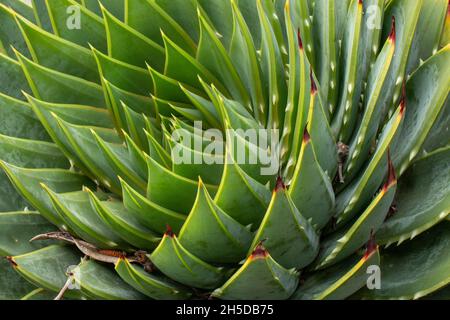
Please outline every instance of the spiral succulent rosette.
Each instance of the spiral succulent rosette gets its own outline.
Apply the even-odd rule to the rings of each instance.
[[[449,298],[450,264],[450,135],[449,131],[450,49],[450,14],[448,0],[35,0],[29,5],[17,0],[0,0],[0,257],[0,298],[7,299],[278,299],[388,299]]]

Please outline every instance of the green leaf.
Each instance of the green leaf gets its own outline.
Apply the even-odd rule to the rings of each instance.
[[[93,52],[97,61],[101,77],[105,79],[121,89],[141,95],[148,95],[151,91],[152,82],[149,74],[145,69],[131,65],[115,59],[111,58],[92,47]]]
[[[257,9],[260,21],[262,38],[261,49],[261,61],[262,77],[264,85],[267,86],[268,94],[268,99],[267,110],[263,113],[268,116],[268,127],[271,129],[280,129],[284,121],[285,106],[286,104],[287,88],[285,78],[285,72],[282,55],[283,53],[277,38],[276,31],[271,23],[272,15],[264,9],[262,1],[257,1]],[[273,4],[270,2],[265,2],[266,8]]]
[[[35,208],[40,212],[42,216],[52,223],[62,228],[64,225],[58,214],[55,211],[48,195],[41,187],[42,182],[51,189],[61,193],[79,190],[84,186],[88,186],[93,187],[93,184],[85,176],[71,171],[58,169],[30,169],[20,168],[4,162],[0,160],[0,167],[4,170],[19,193]]]
[[[390,244],[397,241],[399,244],[405,240],[415,237],[430,228],[444,219],[450,214],[450,187],[448,183],[450,176],[450,164],[448,160],[450,156],[450,148],[437,150],[413,163],[401,178],[399,182],[398,191],[395,201],[396,207],[396,211],[394,215],[386,221],[377,233],[377,241],[382,244]]]
[[[159,246],[149,257],[153,264],[164,274],[170,278],[182,284],[198,288],[207,289],[213,289],[221,285],[225,280],[225,272],[222,268],[218,268],[208,264],[192,254],[183,247],[172,232],[167,232],[164,236]]]
[[[23,96],[22,91],[31,92],[30,87],[28,86],[26,78],[19,63],[11,58],[1,53],[0,54],[0,67],[2,71],[0,78],[0,92],[6,95],[10,96],[14,98],[23,100]]]
[[[35,97],[48,102],[59,103],[68,103],[86,105],[103,108],[105,105],[102,89],[99,85],[80,78],[55,71],[39,65],[26,58],[18,52],[16,52],[19,61]]]
[[[340,141],[345,142],[350,138],[357,123],[359,104],[360,98],[359,93],[355,89],[357,85],[359,66],[361,57],[359,54],[362,44],[361,36],[363,27],[363,2],[358,0],[353,0],[350,5],[343,37],[342,51],[340,59],[340,64],[342,68],[341,72],[341,76],[340,91],[336,104],[337,109],[334,114],[332,126],[335,135]]]
[[[189,298],[191,294],[188,290],[163,276],[147,273],[142,267],[131,264],[127,259],[121,259],[116,263],[115,269],[121,278],[127,283],[135,289],[153,299],[170,300],[184,300]]]
[[[56,297],[56,293],[51,292],[46,290],[42,288],[38,288],[34,290],[29,292],[21,298],[21,300],[32,301],[47,301],[52,300]]]
[[[371,145],[375,142],[378,129],[382,114],[380,108],[376,109],[377,102],[379,101],[382,88],[387,76],[394,56],[395,48],[395,39],[390,37],[387,41],[379,54],[371,71],[368,77],[368,82],[365,94],[366,98],[364,109],[364,113],[362,118],[349,145],[349,155],[344,168],[345,172],[345,178],[348,182],[357,174],[369,156]]]
[[[327,173],[330,178],[334,177],[338,168],[338,154],[335,140],[328,122],[319,94],[313,90],[311,93],[308,120],[307,119],[308,126],[307,128],[310,134],[312,143],[318,162],[323,170]]]
[[[235,1],[232,1],[233,18],[234,24],[234,28],[230,44],[229,53],[231,59],[239,75],[243,80],[245,86],[250,94],[255,118],[264,123],[267,120],[263,117],[266,110],[266,102],[265,91],[263,90],[261,78],[261,72],[254,41],[252,37],[252,34],[238,6]]]
[[[367,208],[355,222],[350,224],[349,229],[340,230],[326,238],[322,242],[322,249],[314,265],[314,270],[323,269],[344,259],[352,255],[355,251],[368,242],[372,234],[376,233],[383,223],[388,213],[397,189],[397,182],[395,176],[394,169],[390,166],[389,177],[387,182],[379,193]]]
[[[337,225],[340,226],[347,222],[364,210],[379,188],[386,174],[386,167],[388,166],[387,157],[388,150],[392,143],[398,135],[404,118],[404,109],[401,105],[384,129],[382,133],[379,137],[378,145],[370,160],[357,178],[352,181],[336,198],[336,209]],[[398,168],[394,165],[397,170]]]
[[[91,260],[83,261],[74,271],[74,279],[76,283],[80,285],[81,292],[97,300],[143,300],[146,298],[126,283],[111,269],[104,265]]]
[[[236,221],[214,203],[202,181],[200,179],[198,188],[197,197],[190,213],[179,235],[179,242],[185,249],[199,258],[207,262],[216,263],[237,263],[242,260],[245,256],[252,239],[252,235],[250,231]]]
[[[185,214],[187,214],[191,209],[194,202],[197,191],[197,183],[195,180],[191,180],[178,175],[163,167],[151,158],[147,158],[149,178],[147,193],[147,199],[168,209]],[[177,201],[173,201],[173,190],[177,190]]]
[[[29,52],[25,41],[16,22],[17,14],[10,8],[6,6],[2,3],[0,3],[0,19],[2,22],[0,25],[0,42],[10,57],[15,57],[13,49],[14,48],[23,54],[29,56]]]
[[[80,191],[65,193],[56,193],[44,184],[42,184],[42,188],[47,192],[56,211],[69,228],[75,232],[78,236],[92,244],[102,249],[115,248],[126,248],[125,242],[110,229],[109,225],[105,223],[92,206],[90,200],[88,192],[84,191]]]
[[[141,67],[146,67],[146,63],[150,65],[159,71],[164,70],[164,49],[158,44],[143,35],[119,20],[106,10],[103,7],[103,16],[104,16],[107,33],[108,47],[108,53],[110,57],[124,62],[130,64]]]
[[[52,32],[52,27],[46,3],[45,1],[36,0],[32,0],[31,3],[36,17],[37,23],[40,27],[46,31],[51,32]]]
[[[330,115],[335,112],[337,95],[339,84],[339,66],[338,62],[339,54],[339,34],[341,31],[339,24],[338,15],[340,8],[346,6],[339,3],[342,1],[328,0],[316,0],[313,12],[312,36],[314,43],[314,51],[315,55],[314,62],[315,73],[317,74],[321,88],[320,94],[324,101],[327,101],[328,105],[323,106],[325,112]]]
[[[367,254],[362,257],[359,255],[355,255],[341,262],[322,271],[317,272],[307,276],[305,280],[291,298],[295,300],[342,300],[347,298],[366,285],[368,276],[367,271],[369,266],[376,266],[380,264],[380,255],[378,249],[368,255]]]
[[[407,74],[409,74],[419,66],[421,60],[424,61],[436,53],[439,48],[441,36],[444,28],[448,5],[448,1],[444,0],[433,0],[429,1],[423,1],[421,10],[413,41],[411,47],[410,55],[408,59],[407,70]]]
[[[167,77],[201,90],[202,86],[199,78],[201,78],[209,83],[214,83],[217,87],[226,92],[226,90],[220,82],[216,79],[213,74],[187,52],[185,51],[163,33],[163,37],[165,48],[165,59],[164,73]],[[153,68],[160,72],[162,72],[157,68]],[[158,93],[158,97],[165,98],[161,97]]]
[[[448,270],[450,269],[450,253],[448,249],[450,245],[450,222],[444,221],[432,229],[403,245],[383,252],[381,259],[381,271],[383,284],[380,290],[371,290],[365,289],[356,294],[354,298],[373,299],[418,299],[448,285],[450,281]]]
[[[126,7],[126,12],[125,23],[134,29],[135,29],[162,46],[163,42],[161,30],[171,39],[185,50],[191,53],[195,53],[196,45],[182,26],[177,23],[171,15],[164,11],[163,6],[164,8],[164,3],[161,4],[163,7],[159,5],[158,1],[154,0],[127,0],[125,5]],[[152,23],[148,23],[148,21],[152,21]]]
[[[50,140],[44,128],[34,113],[31,107],[27,103],[2,94],[0,92],[0,134],[19,138],[46,141]]]
[[[80,263],[81,256],[72,249],[65,246],[54,245],[22,255],[12,257],[11,260],[15,270],[23,277],[38,287],[54,292],[59,292],[67,281],[68,277],[66,273],[75,267]],[[65,295],[66,297],[73,298],[80,298],[83,296],[81,292],[77,290],[68,290]]]
[[[0,159],[11,164],[12,164],[26,168],[61,168],[65,169],[70,167],[69,162],[54,144],[47,142],[28,140],[6,136],[0,134]]]
[[[101,1],[95,0],[82,0],[85,7],[90,10],[96,13],[100,16],[101,14],[102,7],[104,7],[116,17],[121,20],[125,19],[124,18],[125,4],[125,0],[117,0],[111,1],[99,0]]]
[[[229,91],[233,98],[248,108],[250,108],[250,99],[244,85],[235,68],[225,48],[218,38],[213,29],[206,20],[204,16],[199,12],[200,25],[201,27],[200,37],[197,54],[197,61],[213,73]]]
[[[132,215],[143,225],[156,232],[163,234],[169,224],[172,227],[174,231],[178,232],[181,228],[187,216],[167,209],[149,200],[128,185],[125,181],[121,180],[124,206],[129,212]]]
[[[0,282],[0,300],[20,300],[22,296],[23,296],[36,287],[27,281],[14,271],[14,269],[8,261],[4,258],[0,258],[0,275],[1,273]]]
[[[106,51],[107,47],[105,28],[104,23],[101,18],[80,4],[73,0],[53,0],[49,1],[46,1],[47,7],[55,35],[87,48],[91,45],[99,50]]]
[[[55,231],[57,229],[48,222],[37,212],[8,212],[4,213],[0,213],[0,256],[13,255],[18,255],[39,249],[49,244],[49,242],[35,242],[31,243],[30,240],[37,235],[43,234],[49,232]]]
[[[289,194],[293,202],[300,212],[303,217],[310,220],[312,225],[318,230],[322,229],[330,220],[334,212],[335,200],[335,196],[330,179],[320,166],[317,160],[309,135],[305,135],[295,171],[292,178],[292,181],[289,187]]]
[[[154,249],[159,243],[161,239],[158,235],[140,224],[135,217],[126,210],[122,202],[110,200],[108,201],[101,201],[93,192],[89,191],[90,201],[93,208],[102,219],[103,222],[115,233],[125,241],[137,248],[146,249]]]
[[[73,125],[61,119],[54,115],[65,137],[70,144],[74,153],[89,170],[92,175],[97,178],[99,183],[103,185],[110,190],[120,194],[120,184],[115,171],[108,161],[108,160],[98,143],[95,137],[96,135],[100,136],[104,140],[111,143],[120,143],[120,139],[114,130],[99,128],[95,129],[91,127],[83,126]]]
[[[402,129],[397,140],[392,149],[393,159],[395,166],[398,167],[401,175],[406,170],[410,163],[418,153],[420,149],[444,105],[449,93],[450,83],[450,74],[445,71],[449,68],[450,62],[450,44],[437,53],[419,68],[411,77],[407,84],[406,91],[407,100],[406,103],[407,109]],[[441,84],[438,86],[434,85],[437,83]]]
[[[279,181],[276,189],[273,193],[272,199],[264,218],[254,238],[251,248],[255,248],[261,241],[264,241],[264,246],[271,252],[271,256],[281,265],[286,268],[293,268],[300,269],[310,264],[316,257],[319,251],[319,238],[311,224],[305,218],[297,208],[290,197],[281,181]]]
[[[64,73],[78,77],[89,81],[99,83],[98,69],[92,53],[87,49],[71,42],[55,36],[45,31],[21,18],[18,18],[18,23],[25,38],[32,57],[34,61],[42,66]]]
[[[270,190],[247,174],[233,161],[229,162],[232,157],[227,155],[223,176],[216,196],[214,200],[217,205],[234,219],[244,225],[252,224],[252,229],[256,229],[259,225],[263,218],[270,201],[271,195]]]
[[[396,23],[396,49],[386,81],[384,82],[382,91],[375,110],[382,109],[382,115],[381,119],[384,119],[388,114],[394,110],[400,97],[403,82],[406,78],[406,68],[411,47],[420,14],[420,7],[424,1],[420,0],[412,2],[407,0],[393,0],[386,5],[386,9],[384,14],[387,18],[394,16]],[[386,39],[391,29],[391,23],[390,19],[384,19],[383,32],[382,39]]]
[[[280,265],[271,257],[267,251],[258,246],[258,247],[239,270],[220,288],[213,291],[213,296],[225,300],[259,300],[263,299],[280,300],[289,298],[294,292],[297,287],[299,280],[298,273],[294,270],[287,270]]]

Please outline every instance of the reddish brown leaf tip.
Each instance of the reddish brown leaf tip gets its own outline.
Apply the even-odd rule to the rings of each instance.
[[[384,189],[385,192],[390,186],[394,185],[397,181],[395,169],[391,158],[390,151],[389,149],[388,151],[388,177],[385,185],[383,189]]]
[[[311,141],[311,137],[309,132],[308,129],[308,123],[305,127],[303,135],[303,143],[306,144],[310,142]]]
[[[359,5],[362,5],[363,4],[363,0],[359,0]]]
[[[6,257],[5,257],[14,268],[17,268],[18,266],[19,265],[15,262],[13,257],[9,256],[8,256]]]
[[[396,38],[396,23],[395,16],[392,16],[392,21],[391,32],[389,36],[389,39],[394,42],[395,42]]]
[[[167,225],[166,228],[165,236],[172,238],[176,237],[175,236],[175,235],[170,225]]]
[[[401,115],[403,115],[406,109],[406,81],[404,81],[402,87],[402,97],[400,103],[400,111]]]
[[[317,86],[315,81],[314,78],[312,68],[310,72],[311,88],[311,94],[313,95],[317,93]]]
[[[265,247],[263,246],[263,242],[265,241],[261,241],[256,247],[252,253],[250,257],[250,259],[254,260],[255,259],[262,259],[266,258],[269,254]]]
[[[300,32],[300,28],[297,32],[298,42],[300,51],[301,50],[303,50],[303,44]]]
[[[378,248],[378,246],[376,243],[375,236],[373,231],[372,229],[370,236],[370,238],[368,242],[366,247],[366,251],[364,257],[364,259],[368,259]]]
[[[277,179],[275,188],[275,192],[278,192],[282,190],[286,190],[286,185],[285,185],[283,180],[281,176],[280,175]]]

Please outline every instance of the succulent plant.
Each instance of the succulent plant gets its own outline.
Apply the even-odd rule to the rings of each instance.
[[[212,297],[222,299],[417,299],[431,294],[448,297],[450,276],[450,162],[449,105],[450,73],[449,4],[447,0],[59,0],[33,0],[31,6],[17,0],[0,0],[0,257],[0,298],[9,299],[182,299]]]

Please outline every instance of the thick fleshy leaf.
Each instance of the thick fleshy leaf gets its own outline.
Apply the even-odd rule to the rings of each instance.
[[[133,1],[126,1],[126,13],[125,22],[131,27],[135,29],[162,46],[163,42],[161,31],[162,29],[166,35],[185,50],[194,54],[196,48],[195,44],[186,31],[163,9],[164,3],[160,6],[156,0],[135,0]],[[148,21],[152,21],[152,23],[148,23]]]
[[[138,248],[145,249],[154,249],[158,244],[161,239],[155,233],[141,225],[134,216],[127,211],[122,203],[117,201],[101,201],[93,192],[89,192],[91,204],[94,209],[106,225],[110,227],[113,232],[115,233],[125,241]]]
[[[78,267],[73,270],[75,283],[79,285],[82,293],[96,300],[144,300],[145,297],[126,283],[112,270],[106,266],[97,262],[90,260],[80,262]]]
[[[24,254],[41,248],[49,244],[48,242],[35,242],[31,243],[30,240],[37,235],[54,231],[57,229],[48,222],[37,212],[9,212],[5,213],[0,213],[0,256],[7,256]]]
[[[311,263],[316,257],[319,251],[319,238],[311,224],[301,213],[296,207],[280,179],[277,184],[276,189],[273,193],[272,199],[264,218],[254,238],[251,248],[255,248],[261,241],[264,241],[264,246],[271,252],[271,256],[281,265],[286,268],[292,268],[301,269]]]
[[[127,259],[120,259],[114,268],[122,279],[131,286],[143,294],[153,299],[172,300],[183,300],[188,298],[192,295],[188,290],[163,276],[148,273],[141,267],[131,264]]]
[[[165,234],[159,246],[149,257],[156,267],[167,276],[182,284],[198,288],[207,289],[214,289],[221,285],[225,280],[225,272],[223,268],[218,268],[206,263],[186,250],[180,243],[175,235],[170,231]]]
[[[250,231],[231,217],[214,203],[202,181],[200,180],[196,199],[192,209],[179,235],[179,242],[185,249],[199,258],[205,261],[213,263],[237,263],[244,258],[251,242],[252,236]]]
[[[378,250],[375,251],[362,257],[358,255],[351,257],[340,263],[306,277],[305,281],[299,287],[299,288],[291,298],[295,300],[341,300],[347,298],[366,285],[368,278],[367,269],[371,266],[379,266],[380,262],[380,255]]]
[[[49,138],[44,128],[37,118],[30,106],[24,102],[7,96],[0,93],[0,134],[18,138],[38,140],[48,141]]]
[[[29,83],[35,97],[48,102],[59,103],[66,103],[86,105],[103,108],[105,105],[102,89],[99,85],[74,76],[68,75],[39,65],[35,63],[16,52],[17,56]]]
[[[165,232],[167,225],[169,225],[176,231],[180,230],[187,216],[165,208],[149,200],[141,194],[132,188],[125,182],[121,180],[123,192],[123,202],[126,209],[143,225],[160,234]]]
[[[92,182],[81,174],[66,170],[56,169],[30,169],[20,168],[0,161],[0,165],[6,173],[17,190],[34,208],[38,209],[42,216],[54,224],[62,228],[64,227],[64,223],[55,211],[48,195],[41,187],[42,183],[57,192],[67,192],[79,190],[84,186],[89,186],[94,187]]]
[[[35,285],[53,292],[59,292],[68,280],[67,272],[74,270],[80,262],[81,256],[72,249],[65,246],[54,245],[22,255],[16,256],[11,258],[11,262],[15,270],[26,279]],[[80,298],[84,295],[78,290],[68,290],[64,295],[70,298]]]
[[[100,50],[106,51],[106,37],[104,23],[101,18],[74,0],[54,0],[50,1],[46,1],[48,10],[55,35],[85,47],[89,48],[89,44]]]
[[[14,269],[11,265],[5,258],[1,257],[0,260],[0,300],[19,300],[25,295],[29,292],[37,288],[22,277],[14,271]]]
[[[237,221],[244,225],[252,224],[252,229],[256,229],[263,218],[270,201],[271,194],[269,189],[245,173],[233,160],[232,163],[226,163],[222,180],[214,200],[217,205]],[[228,161],[231,157],[227,156],[226,158]]]
[[[197,61],[209,70],[223,83],[235,100],[239,101],[245,106],[250,107],[250,102],[248,94],[226,50],[214,32],[213,28],[208,23],[201,13],[199,17],[201,29],[200,38],[197,55]]]
[[[0,92],[11,97],[18,99],[23,99],[22,91],[30,92],[31,91],[27,83],[27,81],[19,63],[11,58],[1,53],[0,54],[0,67],[2,71],[0,78]]]
[[[91,204],[88,193],[81,191],[66,193],[56,193],[43,184],[42,187],[48,194],[55,209],[61,218],[71,230],[73,230],[79,237],[100,248],[106,249],[119,247],[126,248],[125,242],[113,232],[92,207]]]
[[[418,153],[428,134],[441,111],[449,94],[450,82],[450,75],[447,71],[450,64],[450,45],[447,45],[420,67],[411,77],[407,84],[406,90],[407,102],[406,100],[407,110],[402,129],[397,140],[392,149],[393,160],[401,175],[406,170],[410,163]],[[433,85],[440,82],[439,86]]]
[[[422,158],[413,164],[399,181],[398,192],[395,199],[396,213],[386,221],[377,233],[377,242],[384,244],[389,244],[395,242],[400,243],[407,239],[412,238],[425,231],[447,217],[450,213],[450,186],[448,182],[450,181],[450,148],[448,148],[438,150]]]
[[[381,259],[382,286],[380,290],[371,290],[365,289],[356,294],[354,298],[373,299],[418,299],[448,285],[450,281],[448,270],[450,269],[450,253],[448,249],[450,245],[450,223],[446,221],[442,223],[411,241],[403,245],[383,252]]]
[[[7,53],[11,57],[15,56],[14,52],[12,48],[13,47],[25,55],[29,56],[29,52],[24,38],[23,38],[15,19],[17,14],[7,6],[0,2],[0,19],[2,22],[0,26],[0,42]]]
[[[23,19],[17,19],[23,33],[34,61],[42,66],[64,73],[85,79],[86,80],[98,83],[100,81],[95,60],[91,52],[87,49],[71,42],[55,36],[53,34],[46,32],[34,25]]]
[[[244,264],[221,288],[217,289],[213,292],[213,296],[221,299],[230,300],[245,300],[249,299],[254,300],[269,299],[276,300],[287,299],[292,295],[297,287],[299,280],[298,273],[294,270],[287,270],[277,263],[269,254],[266,250],[258,246]]]
[[[323,171],[318,162],[308,133],[305,132],[301,150],[296,168],[288,191],[291,198],[296,207],[300,212],[303,217],[310,220],[313,226],[317,229],[322,229],[330,220],[334,212],[335,198],[330,179],[327,174]]]
[[[394,198],[397,187],[397,182],[395,176],[394,169],[390,166],[388,181],[377,196],[373,200],[371,203],[358,219],[351,224],[349,228],[338,231],[326,238],[322,242],[322,249],[314,265],[314,270],[321,269],[336,263],[351,255],[362,246],[369,241],[370,237],[380,228],[386,218]]]

